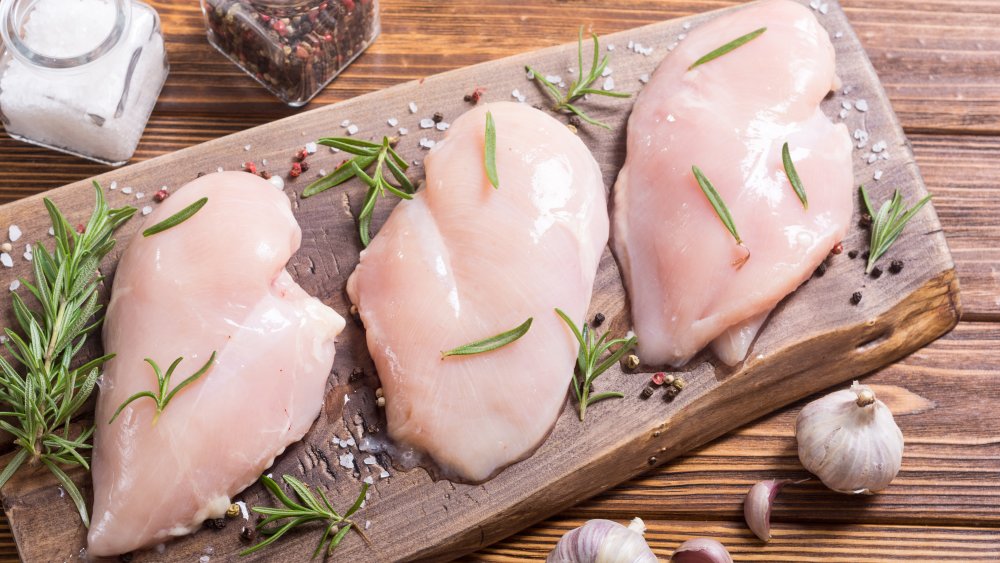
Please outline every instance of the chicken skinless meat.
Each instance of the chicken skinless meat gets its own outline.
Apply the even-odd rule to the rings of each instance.
[[[613,243],[629,291],[640,356],[645,364],[682,366],[710,343],[721,360],[732,365],[743,360],[758,330],[777,303],[804,282],[846,233],[853,206],[852,144],[845,124],[833,124],[818,107],[821,101],[836,84],[834,52],[828,35],[807,7],[788,0],[764,0],[719,17],[691,31],[685,41],[667,55],[639,95],[628,123],[627,159],[615,186]],[[698,166],[719,192],[746,247],[739,247],[696,182],[691,166]],[[726,54],[689,70],[695,61],[726,43],[764,26],[765,33]],[[807,211],[789,183],[782,163],[782,147],[785,142],[808,197]],[[748,248],[750,257],[740,268],[732,265],[745,257]]]
[[[401,201],[362,256],[347,285],[351,300],[357,305],[385,394],[388,427],[391,438],[429,454],[450,476],[469,481],[484,481],[504,467],[531,454],[549,432],[565,402],[578,350],[573,334],[553,310],[559,307],[579,324],[588,310],[599,260],[609,233],[605,189],[598,164],[582,141],[549,115],[522,104],[504,102],[478,106],[455,120],[444,139],[425,157],[426,185],[411,201]],[[442,358],[441,352],[515,328],[530,317],[534,319],[530,330],[521,339],[489,353]],[[486,112],[491,111],[496,125],[496,162],[500,189],[494,189],[486,176],[484,147]]]
[[[156,224],[205,196],[209,203],[185,222],[151,237],[135,236],[118,265],[103,332],[105,350],[117,356],[107,364],[97,403],[93,467],[94,515],[87,539],[91,556],[110,556],[146,547],[195,530],[205,519],[223,516],[231,497],[253,483],[286,447],[302,438],[319,413],[334,357],[334,339],[344,327],[344,318],[297,286],[284,267],[301,242],[301,232],[292,214],[288,197],[267,181],[244,172],[223,172],[196,179],[170,196],[146,220],[144,228]],[[156,390],[156,377],[144,358],[151,357],[164,371],[177,357],[184,357],[171,379],[171,389],[204,365],[214,350],[218,355],[209,371],[175,395],[154,423],[155,401],[144,397],[132,403],[109,425],[116,408],[135,392]]]

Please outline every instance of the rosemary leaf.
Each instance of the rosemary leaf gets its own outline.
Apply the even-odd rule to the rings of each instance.
[[[528,318],[525,322],[511,330],[455,348],[446,352],[441,353],[443,359],[449,356],[471,355],[483,353],[498,349],[511,343],[517,340],[526,334],[532,325],[533,318]]]
[[[491,112],[487,111],[486,116],[485,141],[485,167],[487,174],[489,180],[495,189],[499,189],[499,181],[496,166],[496,132],[494,120]]]
[[[568,315],[556,307],[555,311],[571,330],[579,345],[577,365],[571,387],[579,405],[579,419],[584,421],[587,408],[594,403],[611,398],[623,398],[624,394],[617,392],[606,392],[591,395],[594,380],[616,363],[638,343],[636,337],[608,340],[609,334],[605,333],[595,341],[594,334],[585,323],[581,331]],[[618,347],[601,361],[601,358],[614,346]]]
[[[1,487],[22,467],[44,467],[58,479],[77,509],[84,524],[89,526],[89,517],[84,497],[66,472],[75,465],[89,470],[86,453],[94,426],[85,425],[77,432],[71,431],[70,422],[90,397],[103,364],[114,356],[107,355],[84,362],[79,356],[89,335],[102,321],[96,294],[101,277],[97,269],[101,260],[115,245],[113,233],[136,212],[133,207],[109,208],[99,185],[95,182],[95,206],[83,232],[77,233],[56,206],[48,199],[43,200],[53,228],[54,244],[50,252],[41,243],[34,248],[33,280],[21,280],[38,305],[33,311],[18,293],[11,293],[16,329],[5,328],[7,356],[0,356],[0,400],[7,409],[0,420],[0,428],[13,435],[15,452],[0,474]]]
[[[768,28],[763,27],[733,40],[703,56],[693,63],[688,69],[689,70],[713,60],[734,50],[763,34]]]
[[[148,237],[170,229],[185,221],[197,213],[208,201],[208,197],[203,197],[196,201],[175,214],[143,231],[143,236]]]
[[[865,273],[871,273],[878,259],[882,257],[899,237],[905,226],[931,198],[930,194],[926,196],[907,210],[899,189],[895,191],[892,199],[883,203],[876,215],[867,192],[862,184],[859,189],[868,214],[872,217],[869,256]]]
[[[366,498],[369,485],[364,482],[360,493],[350,510],[341,517],[331,506],[322,490],[317,488],[322,504],[306,485],[291,475],[284,475],[283,479],[296,495],[298,502],[294,501],[284,493],[274,480],[266,476],[261,477],[261,483],[277,498],[284,508],[254,507],[253,511],[268,517],[256,525],[258,530],[268,538],[240,552],[241,557],[253,553],[275,543],[289,531],[309,522],[325,522],[325,530],[316,549],[313,554],[313,558],[318,557],[325,545],[327,555],[331,554],[351,529],[355,530],[366,543],[371,543],[360,526],[348,518],[359,508]],[[342,526],[332,537],[331,532],[338,526]],[[275,527],[271,525],[276,523],[281,523]]]
[[[599,37],[592,33],[593,47],[593,57],[590,70],[585,74],[583,63],[583,29],[581,25],[578,36],[578,61],[579,69],[577,73],[578,78],[571,83],[565,93],[530,66],[526,66],[525,70],[541,85],[543,90],[554,102],[553,109],[558,112],[574,114],[587,123],[607,129],[611,129],[608,125],[588,116],[578,107],[573,103],[588,94],[617,98],[626,98],[632,95],[628,93],[591,88],[592,84],[601,77],[608,63],[607,55],[602,59],[600,55]]]
[[[743,244],[742,240],[737,231],[735,225],[728,209],[721,197],[708,179],[697,166],[692,166],[693,173],[701,189],[713,207],[721,221],[734,238],[739,245]]]
[[[213,351],[206,363],[197,371],[168,392],[171,379],[174,372],[184,358],[178,357],[168,368],[165,375],[155,361],[149,358],[144,359],[151,366],[157,379],[157,392],[144,391],[138,392],[126,399],[117,409],[107,424],[112,424],[117,417],[129,404],[143,397],[147,397],[153,400],[156,406],[156,412],[152,421],[152,425],[155,425],[163,411],[178,392],[198,379],[208,371],[214,362],[217,353]]]
[[[782,157],[784,169],[787,177],[793,189],[798,196],[802,204],[804,209],[808,209],[807,195],[792,161],[788,143],[783,144],[782,153]]]

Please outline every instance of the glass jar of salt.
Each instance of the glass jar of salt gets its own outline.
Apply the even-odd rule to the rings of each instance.
[[[115,166],[124,164],[133,154],[168,73],[168,67],[158,15],[154,9],[138,1],[126,0],[2,0],[0,7],[0,27],[4,48],[0,58],[0,119],[10,137]]]
[[[380,32],[379,0],[201,0],[210,42],[218,50],[277,97],[292,107],[298,107],[307,103],[368,47]]]

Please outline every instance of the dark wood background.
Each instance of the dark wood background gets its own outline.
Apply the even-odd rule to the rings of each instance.
[[[806,476],[795,455],[792,422],[802,402],[730,434],[697,451],[480,553],[477,559],[542,558],[564,531],[593,516],[623,520],[638,515],[648,521],[650,543],[665,558],[682,539],[705,534],[727,543],[737,560],[777,561],[1000,560],[1000,419],[994,406],[1000,398],[1000,184],[1000,3],[995,0],[843,0],[842,4],[878,71],[909,138],[949,240],[962,282],[964,321],[948,336],[900,362],[866,378],[892,406],[908,443],[902,473],[887,492],[871,498],[844,497],[810,484],[784,491],[775,509],[775,539],[764,548],[743,527],[741,498],[754,481],[765,478]],[[373,47],[308,107],[331,103],[408,80],[541,47],[566,43],[579,23],[605,33],[739,3],[725,0],[525,0],[383,0],[383,34]],[[293,114],[206,44],[200,12],[195,2],[153,2],[163,19],[172,71],[134,160],[143,160]],[[104,172],[106,168],[2,138],[0,142],[0,203]],[[0,561],[17,561],[16,550],[4,521],[0,530]]]

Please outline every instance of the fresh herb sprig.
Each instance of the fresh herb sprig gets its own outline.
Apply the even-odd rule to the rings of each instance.
[[[585,76],[583,62],[583,27],[579,29],[578,48],[578,59],[579,69],[577,74],[578,78],[571,83],[567,92],[563,93],[559,88],[548,80],[540,73],[529,66],[524,67],[543,87],[543,89],[554,101],[553,111],[574,114],[586,122],[607,129],[611,129],[608,125],[590,117],[574,103],[585,95],[590,94],[618,98],[628,98],[632,94],[594,88],[590,87],[597,79],[601,77],[608,64],[608,56],[600,58],[599,40],[597,35],[592,33],[593,45],[593,60],[589,71]]]
[[[716,49],[703,56],[690,65],[688,69],[689,70],[711,61],[736,49],[763,34],[768,28],[762,27],[735,39]]]
[[[472,355],[492,351],[507,345],[517,340],[526,334],[529,330],[534,319],[529,317],[525,322],[515,328],[490,337],[457,347],[451,350],[441,353],[442,359],[449,356]]]
[[[872,218],[869,256],[865,273],[871,273],[878,259],[883,256],[898,238],[906,225],[931,198],[929,194],[915,204],[912,208],[907,209],[899,189],[896,190],[892,199],[883,203],[877,214],[863,185],[859,189],[868,214]]]
[[[157,224],[143,231],[143,237],[148,237],[170,229],[182,223],[197,213],[208,201],[208,197],[202,197],[185,208]]]
[[[808,199],[804,187],[791,159],[789,145],[786,141],[782,148],[782,154],[783,166],[787,177],[793,189],[800,200],[804,209],[808,210]]]
[[[382,143],[374,143],[358,139],[346,138],[325,138],[317,140],[318,144],[335,148],[355,156],[341,165],[331,173],[307,186],[302,195],[307,198],[344,183],[353,178],[361,179],[368,187],[364,203],[358,217],[359,234],[362,243],[366,248],[371,241],[370,225],[377,197],[391,193],[403,199],[412,199],[415,189],[405,174],[409,164],[390,146],[389,137],[383,137]],[[386,169],[395,179],[395,185],[385,177]],[[369,176],[365,171],[374,165],[374,172]]]
[[[489,180],[495,189],[499,189],[499,181],[496,166],[496,132],[495,123],[491,112],[487,111],[486,116],[485,139],[485,169]]]
[[[352,506],[342,515],[335,511],[321,489],[316,489],[322,504],[304,483],[289,475],[284,475],[283,480],[295,493],[300,502],[293,501],[274,480],[266,476],[261,477],[262,484],[283,504],[285,508],[256,507],[252,510],[267,517],[256,526],[262,534],[268,536],[265,540],[241,552],[241,556],[251,554],[276,542],[289,531],[303,524],[317,521],[326,523],[325,531],[312,557],[318,556],[326,545],[326,554],[330,555],[352,528],[358,532],[366,543],[371,543],[362,528],[350,518],[362,505],[366,497],[369,485],[363,484],[359,495]]]
[[[22,466],[42,464],[55,476],[74,503],[84,524],[90,526],[85,499],[64,469],[77,466],[90,470],[86,454],[94,427],[85,425],[76,433],[71,427],[70,421],[91,395],[104,363],[113,357],[110,353],[82,363],[78,357],[88,337],[100,325],[102,318],[97,289],[103,279],[98,270],[101,260],[114,246],[113,232],[136,213],[133,207],[109,208],[99,185],[94,181],[96,197],[94,209],[82,233],[77,233],[50,199],[43,200],[52,223],[55,243],[51,254],[41,243],[35,247],[33,261],[34,284],[22,279],[24,286],[37,301],[38,309],[33,311],[17,293],[12,293],[13,310],[20,332],[8,328],[6,347],[13,361],[0,357],[0,402],[7,407],[0,415],[0,427],[14,436],[16,453],[0,474],[0,487]]]
[[[697,166],[692,166],[692,171],[700,188],[714,209],[720,220],[734,238],[738,246],[742,247],[746,252],[745,256],[732,262],[733,266],[739,268],[749,259],[750,253],[739,234],[727,206],[713,185]]]
[[[124,401],[117,409],[107,424],[111,424],[128,405],[141,398],[147,397],[155,401],[156,411],[151,423],[154,427],[163,411],[178,392],[198,379],[211,368],[217,353],[213,351],[206,363],[196,372],[169,391],[170,381],[175,370],[183,360],[183,357],[178,357],[168,368],[164,374],[155,361],[149,358],[144,358],[154,371],[158,383],[156,392],[144,391],[136,393]]]
[[[579,418],[583,422],[588,406],[602,400],[612,398],[623,398],[625,394],[618,392],[607,392],[591,395],[593,381],[617,362],[637,344],[636,337],[623,338],[608,340],[609,332],[605,333],[595,340],[594,334],[585,322],[582,332],[566,313],[556,307],[555,311],[572,331],[579,344],[577,367],[571,385],[579,406]],[[600,358],[614,346],[619,347],[602,360]]]

